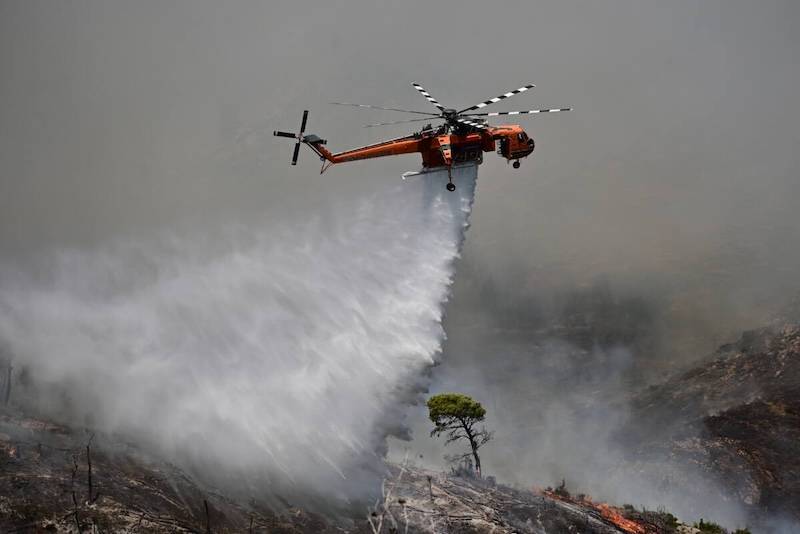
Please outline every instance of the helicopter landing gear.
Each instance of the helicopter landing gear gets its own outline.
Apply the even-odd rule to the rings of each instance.
[[[446,185],[446,189],[451,192],[455,191],[456,187],[454,183],[452,181],[452,167],[448,165],[448,184]]]
[[[520,164],[519,160],[515,160],[513,163],[513,168],[517,169],[520,168]]]

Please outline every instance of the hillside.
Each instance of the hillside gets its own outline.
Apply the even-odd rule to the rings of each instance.
[[[496,485],[492,479],[480,480],[455,474],[428,471],[409,465],[389,465],[377,502],[359,508],[370,510],[350,517],[321,517],[287,503],[277,512],[254,498],[242,503],[204,487],[175,466],[156,460],[134,447],[55,424],[6,412],[0,416],[0,530],[6,532],[209,532],[327,533],[332,532],[374,533],[378,532],[543,533],[579,532],[597,534],[674,532],[675,521],[667,514],[616,508],[593,502],[583,496],[571,497],[565,488],[532,491]]]
[[[644,461],[666,455],[687,466],[693,466],[713,475],[731,499],[737,501],[758,518],[778,513],[800,518],[800,386],[800,325],[782,325],[746,332],[737,342],[720,347],[706,363],[649,388],[635,397],[630,418],[624,432],[634,444],[634,457]]]
[[[490,477],[482,481],[454,472],[433,472],[411,465],[388,465],[382,488],[375,488],[376,501],[354,504],[350,512],[324,516],[285,501],[280,507],[253,496],[243,499],[205,486],[185,471],[117,438],[30,417],[8,408],[0,414],[0,530],[4,532],[262,532],[278,533],[377,532],[549,533],[576,532],[605,534],[622,533],[636,534],[692,532],[668,514],[598,503],[583,495],[571,496],[565,487],[540,490],[506,487]],[[706,362],[647,388],[632,398],[629,420],[620,433],[629,452],[629,465],[619,467],[622,474],[671,459],[663,474],[672,492],[683,492],[695,499],[687,473],[696,470],[717,481],[724,498],[744,506],[757,528],[753,532],[769,531],[767,520],[779,516],[800,517],[800,326],[791,325],[746,332],[737,342],[721,347]]]

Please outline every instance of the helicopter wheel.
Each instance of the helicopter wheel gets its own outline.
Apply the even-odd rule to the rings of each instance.
[[[520,168],[520,164],[519,160],[515,160],[513,163],[513,168],[517,169]]]
[[[451,192],[455,191],[456,187],[452,182],[451,182],[447,184],[446,189]]]

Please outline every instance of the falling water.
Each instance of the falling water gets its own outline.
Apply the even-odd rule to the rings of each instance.
[[[403,406],[425,385],[424,372],[436,360],[444,334],[440,323],[473,199],[477,169],[471,166],[454,172],[457,192],[447,193],[442,172],[387,186],[386,191],[339,206],[329,219],[284,226],[248,225],[204,234],[111,244],[98,251],[54,251],[35,276],[4,266],[0,272],[0,339],[10,348],[17,368],[25,367],[35,387],[20,401],[48,415],[139,440],[182,466],[202,464],[222,478],[244,473],[299,492],[311,489],[344,497],[357,494],[372,475],[368,466],[378,464],[385,435],[402,428]]]

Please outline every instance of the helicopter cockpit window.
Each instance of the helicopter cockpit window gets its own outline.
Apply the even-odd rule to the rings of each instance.
[[[524,142],[527,138],[527,134],[524,132],[519,132],[517,136],[519,141],[520,141]]]

